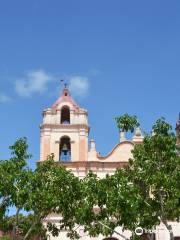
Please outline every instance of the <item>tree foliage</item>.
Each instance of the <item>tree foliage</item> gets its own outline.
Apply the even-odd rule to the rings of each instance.
[[[156,121],[152,128],[154,133],[153,135],[146,135],[142,144],[136,145],[133,151],[133,157],[134,159],[130,161],[130,168],[129,175],[133,182],[135,186],[139,188],[144,203],[140,210],[142,213],[141,218],[139,218],[139,223],[142,227],[151,228],[155,226],[162,221],[169,231],[171,239],[173,239],[172,227],[168,224],[168,220],[178,220],[180,216],[180,177],[179,173],[180,167],[180,158],[177,153],[176,137],[172,131],[171,132],[172,127],[166,122],[164,118],[161,118]]]
[[[117,226],[122,226],[123,230],[128,229],[133,232],[136,227],[140,226],[148,230],[155,228],[161,221],[165,225],[169,232],[171,240],[173,238],[172,227],[169,225],[168,220],[179,220],[180,216],[180,162],[179,151],[176,144],[176,137],[172,131],[171,125],[166,122],[164,118],[160,118],[152,127],[153,135],[146,134],[142,143],[134,146],[133,152],[133,159],[129,159],[129,164],[126,168],[117,169],[113,175],[101,179],[95,174],[90,171],[85,178],[81,180],[68,171],[61,165],[55,164],[53,155],[49,156],[47,160],[37,165],[37,168],[33,171],[27,167],[27,161],[30,157],[26,140],[22,138],[16,141],[14,145],[10,147],[12,154],[10,160],[0,161],[0,214],[1,222],[0,227],[4,232],[13,231],[13,239],[17,239],[19,234],[23,240],[29,239],[38,234],[44,237],[46,230],[42,224],[44,219],[48,219],[49,214],[54,213],[58,214],[62,217],[58,225],[51,222],[47,223],[47,228],[54,236],[58,236],[62,229],[66,229],[70,238],[75,239],[79,238],[78,229],[79,226],[84,226],[84,230],[91,236],[95,236],[102,234],[105,236],[111,236]],[[133,131],[139,124],[135,116],[125,115],[117,120],[120,131]],[[11,217],[7,216],[7,211],[12,205],[17,210],[15,215]],[[27,216],[22,216],[22,210],[27,212]],[[138,239],[139,237],[133,235],[133,239]],[[151,236],[149,233],[149,240]]]
[[[138,121],[136,116],[134,115],[135,116],[130,116],[130,115],[126,113],[126,114],[123,115],[118,117],[115,117],[116,123],[119,130],[119,131],[126,132],[130,131],[131,133],[135,131],[133,130],[140,125]]]
[[[25,138],[16,141],[14,145],[9,148],[12,150],[12,157],[8,160],[4,161],[0,161],[0,169],[1,179],[0,184],[1,212],[1,228],[6,232],[11,232],[13,239],[18,239],[20,236],[22,240],[29,239],[34,235],[33,233],[39,234],[44,233],[44,228],[42,224],[43,220],[48,217],[49,214],[54,213],[58,213],[63,217],[58,232],[65,227],[71,233],[75,225],[74,218],[74,212],[76,208],[76,204],[81,196],[80,193],[81,188],[80,185],[80,180],[62,166],[56,166],[54,162],[53,155],[49,156],[47,160],[37,166],[37,168],[33,171],[27,167],[27,161],[31,156],[28,152],[28,146]],[[16,211],[15,215],[8,218],[7,213],[10,207],[14,207]],[[22,210],[26,212],[29,216],[22,216]],[[20,229],[21,233],[18,233]]]
[[[133,159],[130,159],[129,166],[123,169],[118,169],[113,176],[109,176],[107,175],[105,179],[98,179],[97,175],[91,174],[86,177],[83,182],[85,195],[82,204],[82,209],[80,214],[81,218],[81,224],[85,224],[85,229],[93,236],[102,233],[105,235],[111,235],[115,228],[121,225],[125,229],[129,229],[133,231],[139,226],[147,230],[153,230],[161,221],[169,231],[171,239],[173,239],[172,227],[169,225],[168,220],[179,220],[180,216],[180,158],[178,155],[178,149],[176,143],[176,137],[172,131],[171,125],[166,122],[164,118],[161,118],[156,121],[152,128],[154,134],[152,135],[146,134],[142,143],[135,145],[133,152]],[[93,208],[100,209],[95,214]],[[147,234],[147,238],[151,239],[151,234]],[[141,237],[133,237],[137,239]]]
[[[13,235],[15,238],[15,231],[18,220],[18,215],[20,210],[23,209],[24,201],[27,195],[27,192],[25,188],[25,183],[27,180],[27,174],[28,170],[26,167],[27,161],[31,156],[27,151],[28,147],[27,143],[26,138],[20,138],[13,144],[15,145],[10,146],[11,153],[11,157],[9,160],[1,161],[0,162],[0,173],[1,177],[0,182],[0,197],[1,203],[0,208],[0,212],[1,222],[6,212],[10,206],[15,206],[16,210],[16,221],[14,222]]]
[[[20,214],[19,213],[19,218],[18,227],[16,230],[16,237],[18,237],[18,239],[22,239],[26,234],[30,228],[34,219],[34,216],[31,214],[26,215]],[[2,222],[0,222],[0,228],[6,235],[4,236],[11,236],[12,230],[13,232],[14,223],[16,220],[16,216],[14,215],[12,216],[5,216]],[[30,239],[36,237],[46,238],[46,230],[43,225],[41,221],[40,223],[36,225],[36,226],[31,232],[29,235],[28,239]]]

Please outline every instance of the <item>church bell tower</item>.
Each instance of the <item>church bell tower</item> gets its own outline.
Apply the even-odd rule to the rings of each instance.
[[[43,121],[40,127],[40,161],[43,161],[47,159],[47,156],[53,153],[56,162],[71,162],[88,161],[88,136],[89,132],[88,119],[88,115],[87,110],[79,107],[73,99],[66,84],[58,100],[53,104],[51,108],[48,108],[43,111]]]

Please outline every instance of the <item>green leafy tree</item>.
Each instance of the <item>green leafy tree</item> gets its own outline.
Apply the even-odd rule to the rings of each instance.
[[[62,166],[56,166],[54,160],[54,156],[50,155],[47,160],[43,162],[38,165],[34,172],[30,172],[29,177],[27,182],[20,181],[24,185],[23,189],[28,189],[24,192],[21,198],[19,193],[19,199],[22,199],[23,209],[31,213],[31,217],[29,220],[30,225],[27,225],[26,231],[23,232],[23,240],[29,239],[33,233],[33,231],[37,233],[37,229],[42,230],[44,229],[40,227],[44,219],[48,218],[48,215],[52,213],[57,213],[61,215],[62,219],[60,223],[60,227],[55,226],[55,225],[50,223],[47,225],[48,229],[53,235],[57,236],[62,229],[66,228],[70,235],[71,234],[75,225],[73,211],[75,207],[75,198],[79,197],[78,193],[78,189],[80,189],[80,182],[78,178],[74,177],[74,175],[68,171]],[[20,226],[20,222],[18,220],[18,227]],[[27,192],[28,196],[24,197]]]
[[[108,174],[105,178],[99,179],[94,173],[89,173],[83,181],[84,189],[84,197],[82,202],[81,209],[78,219],[81,219],[80,224],[85,226],[84,229],[88,232],[90,236],[97,236],[102,233],[105,236],[110,236],[114,233],[117,226],[123,226],[123,230],[128,229],[133,231],[137,225],[137,217],[139,213],[139,207],[142,200],[141,196],[139,194],[139,189],[132,184],[134,183],[130,181],[127,169],[122,168],[117,170],[114,175],[110,176]],[[118,233],[122,238],[127,239],[123,234]]]
[[[162,221],[169,232],[171,240],[173,239],[172,226],[169,225],[168,220],[179,220],[180,214],[180,161],[179,152],[176,143],[176,137],[172,131],[172,127],[161,117],[153,126],[153,135],[146,135],[143,140],[142,144],[135,145],[133,152],[133,159],[130,159],[129,166],[123,169],[118,169],[114,175],[101,179],[91,172],[82,180],[79,179],[61,165],[55,164],[53,155],[49,156],[47,160],[38,165],[35,171],[28,169],[26,164],[27,160],[30,156],[27,152],[28,148],[26,139],[18,139],[11,148],[12,152],[12,157],[8,160],[4,161],[0,161],[0,209],[2,223],[7,221],[5,214],[10,206],[16,206],[16,213],[13,218],[14,222],[12,226],[14,240],[17,236],[18,229],[23,229],[22,237],[24,240],[30,239],[34,232],[38,233],[43,232],[42,221],[48,218],[49,213],[57,213],[61,215],[62,219],[58,226],[51,223],[47,224],[48,229],[54,236],[58,236],[62,229],[67,229],[69,238],[74,239],[79,237],[75,226],[83,225],[85,230],[92,236],[96,236],[101,233],[106,236],[111,236],[117,226],[121,225],[125,229],[129,229],[133,231],[138,226],[148,229],[154,228]],[[120,130],[125,131],[133,131],[139,124],[136,117],[132,117],[125,115],[117,121]],[[30,217],[22,217],[20,213],[21,209],[30,213]],[[139,237],[132,236],[137,240]],[[150,234],[147,238],[151,239]]]
[[[106,208],[105,210],[104,206],[106,202],[107,187],[104,181],[107,181],[104,179],[100,180],[97,176],[97,175],[91,172],[89,172],[89,173],[82,181],[82,192],[81,201],[76,213],[76,222],[80,225],[84,225],[84,231],[89,233],[88,234],[93,237],[98,235],[101,233],[105,235],[106,235],[110,234],[109,229],[105,228],[99,223],[100,221],[104,222],[107,215]]]
[[[12,157],[8,160],[0,161],[0,177],[1,175],[0,182],[0,202],[1,218],[6,209],[6,207],[13,203],[10,202],[11,197],[13,188],[14,190],[14,185],[16,181],[16,179],[19,174],[26,165],[26,160],[31,156],[29,155],[28,155],[26,151],[28,147],[25,138],[20,138],[22,139],[17,140],[13,146],[10,146],[11,152]]]
[[[85,225],[85,229],[93,236],[97,235],[101,233],[105,235],[111,235],[116,226],[123,226],[124,229],[128,229],[133,232],[136,227],[140,226],[147,230],[152,230],[162,221],[169,232],[171,240],[173,239],[172,225],[171,227],[168,222],[170,220],[179,220],[180,214],[180,160],[176,143],[176,137],[172,131],[172,127],[166,122],[164,118],[160,118],[153,126],[153,135],[146,135],[142,143],[135,146],[133,152],[133,159],[130,159],[129,166],[123,169],[118,169],[113,176],[108,176],[104,179],[98,179],[96,175],[92,174],[88,175],[83,181],[84,187],[84,201],[82,201],[82,208],[80,212],[81,219],[80,223]],[[146,236],[132,236],[133,239],[141,239],[145,237],[152,240],[152,234],[146,234]],[[95,208],[99,209],[95,215],[94,211]]]
[[[9,148],[12,150],[12,156],[9,160],[0,162],[0,169],[1,177],[0,186],[1,208],[1,225],[12,227],[12,238],[17,240],[19,231],[23,229],[21,233],[21,239],[25,240],[30,239],[34,232],[39,233],[39,234],[43,231],[42,224],[43,220],[50,214],[55,212],[60,214],[63,217],[58,230],[57,235],[64,227],[68,230],[70,235],[73,235],[75,223],[74,213],[77,207],[76,204],[81,197],[80,192],[81,189],[80,180],[62,166],[58,166],[55,164],[53,155],[49,156],[47,160],[38,165],[34,172],[27,168],[27,159],[31,157],[27,152],[28,146],[25,138],[16,141],[14,145]],[[15,216],[8,218],[5,214],[12,205],[16,210]],[[30,213],[29,217],[22,217],[22,210]],[[8,226],[7,221],[14,220]],[[53,227],[51,231],[55,231]]]
[[[164,118],[160,118],[156,122],[152,127],[154,135],[146,135],[142,144],[136,145],[133,151],[133,160],[130,161],[129,176],[135,187],[138,187],[143,201],[139,208],[139,213],[137,221],[139,225],[145,228],[150,229],[163,222],[169,232],[171,240],[173,239],[172,226],[168,224],[168,220],[179,220],[180,214],[180,176],[179,172],[180,168],[180,159],[177,153],[176,137],[172,131],[172,127],[166,122]]]
[[[18,216],[21,209],[23,209],[23,197],[25,200],[26,196],[24,185],[25,180],[26,182],[27,175],[27,171],[26,167],[27,161],[31,156],[27,151],[28,147],[27,143],[26,138],[21,138],[16,141],[14,145],[10,146],[11,152],[11,156],[10,160],[0,161],[0,173],[1,177],[0,182],[0,197],[1,201],[0,210],[1,215],[0,213],[1,220],[4,218],[5,214],[8,209],[9,206],[14,206],[16,209],[16,220],[14,221],[13,228],[13,239],[15,239],[16,234],[16,230],[18,223]]]
[[[115,118],[117,126],[119,130],[119,131],[126,132],[130,131],[131,133],[135,131],[133,130],[140,125],[138,121],[136,116],[130,116],[130,115],[126,113],[126,114],[123,115]]]
[[[48,230],[51,231],[54,236],[58,236],[62,229],[66,229],[68,233],[68,237],[72,239],[77,238],[79,237],[77,232],[74,229],[77,223],[75,215],[80,208],[80,204],[82,199],[82,193],[81,180],[77,177],[74,176],[71,172],[66,170],[63,166],[57,166],[53,164],[53,175],[51,178],[53,177],[53,182],[51,181],[51,189],[54,199],[55,203],[53,208],[51,210],[55,213],[59,214],[62,218],[62,219],[57,226],[57,224],[48,223]],[[45,172],[43,168],[42,170],[42,174]],[[51,203],[51,198],[49,200]]]
[[[16,232],[16,235],[17,239],[23,239],[23,238],[31,226],[34,218],[35,217],[31,214],[26,215],[20,214],[19,215],[18,228]],[[10,236],[13,230],[14,223],[16,220],[16,215],[12,215],[14,216],[6,216],[0,224],[0,229],[4,232],[5,236]],[[46,237],[46,230],[41,222],[39,225],[36,225],[36,229],[35,227],[29,236],[28,239],[34,239],[34,237],[40,237],[45,239]]]

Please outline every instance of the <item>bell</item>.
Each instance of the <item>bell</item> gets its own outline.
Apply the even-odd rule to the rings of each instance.
[[[63,146],[62,151],[67,151],[68,149],[67,144],[64,143]]]

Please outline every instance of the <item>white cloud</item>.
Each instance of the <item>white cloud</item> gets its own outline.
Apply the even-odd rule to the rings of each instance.
[[[10,97],[9,97],[5,94],[4,93],[0,93],[0,103],[5,103],[10,101],[11,100]]]
[[[87,77],[79,76],[73,76],[69,78],[69,88],[72,94],[73,95],[79,97],[83,97],[87,96],[87,95],[89,91],[89,79]]]
[[[45,92],[47,90],[48,86],[49,83],[56,79],[54,76],[48,73],[47,73],[43,70],[34,70],[36,71],[32,71],[28,72],[24,78],[20,79],[15,81],[15,90],[18,94],[19,95],[23,97],[28,97],[35,93],[39,93],[38,94]]]

